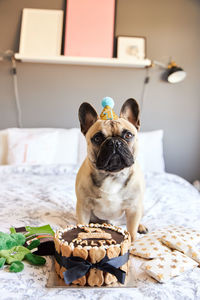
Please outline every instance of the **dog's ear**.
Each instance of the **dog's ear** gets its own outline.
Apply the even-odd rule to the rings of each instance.
[[[138,103],[132,98],[130,98],[126,100],[121,109],[120,113],[120,117],[125,119],[132,123],[137,129],[138,131],[140,127],[140,123],[139,114],[140,112]]]
[[[82,133],[85,135],[91,126],[97,121],[98,117],[98,115],[94,108],[89,104],[89,103],[85,102],[84,103],[83,102],[79,108],[79,119]]]

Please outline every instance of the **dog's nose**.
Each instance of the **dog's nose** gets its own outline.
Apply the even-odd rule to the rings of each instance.
[[[122,142],[118,139],[112,138],[113,139],[109,139],[108,144],[108,146],[115,146],[117,148],[121,146]]]
[[[122,143],[121,142],[120,140],[115,140],[115,144],[116,148],[120,147]]]

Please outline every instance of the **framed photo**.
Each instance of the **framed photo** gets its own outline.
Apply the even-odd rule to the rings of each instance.
[[[66,18],[65,41],[64,55],[69,56],[96,57],[113,58],[114,27],[115,23],[115,0],[67,0]]]
[[[20,39],[19,53],[22,55],[33,56],[59,56],[61,53],[62,36],[63,26],[63,11],[61,10],[37,9],[25,8],[23,9],[21,30]]]
[[[144,37],[138,37],[122,36],[118,36],[117,41],[117,58],[122,59],[134,59],[141,60],[145,59],[146,55],[146,38]]]

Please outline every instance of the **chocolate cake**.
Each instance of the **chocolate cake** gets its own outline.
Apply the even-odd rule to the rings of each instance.
[[[56,252],[55,257],[55,268],[56,272],[61,278],[65,280],[66,284],[73,284],[95,286],[100,286],[109,284],[119,281],[124,284],[125,275],[128,271],[128,252],[131,242],[129,233],[118,227],[108,224],[92,224],[86,225],[79,224],[76,226],[68,226],[64,229],[60,229],[55,233],[54,240]]]

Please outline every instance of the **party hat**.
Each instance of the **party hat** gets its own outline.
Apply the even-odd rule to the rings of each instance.
[[[113,109],[114,105],[114,100],[110,97],[105,97],[104,99],[103,97],[102,103],[103,109],[100,115],[100,119],[105,120],[117,120],[118,118],[118,117],[115,113]]]

